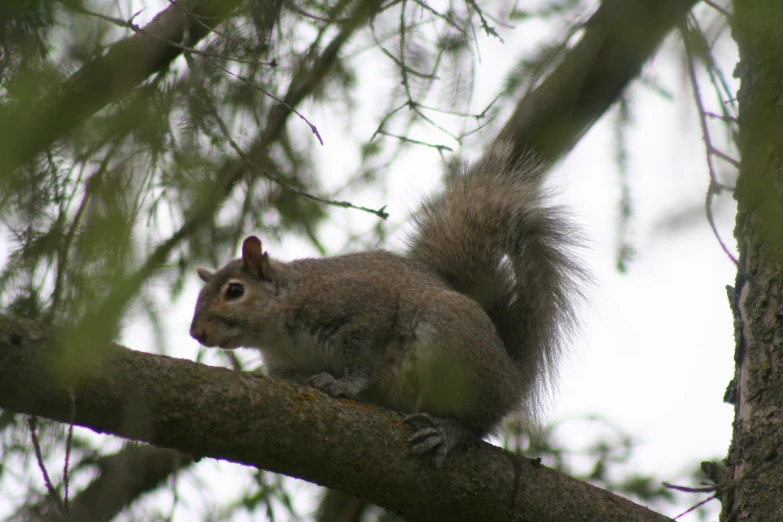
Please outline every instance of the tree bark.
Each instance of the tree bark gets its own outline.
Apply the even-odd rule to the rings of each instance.
[[[0,407],[87,427],[93,430],[169,448],[197,456],[224,459],[296,477],[353,494],[405,516],[408,520],[510,520],[536,522],[579,520],[658,522],[667,518],[603,490],[545,468],[535,462],[482,442],[451,458],[444,470],[435,470],[427,461],[408,455],[408,433],[399,414],[376,407],[331,398],[308,387],[167,357],[144,354],[111,344],[90,351],[101,356],[88,365],[67,373],[68,364],[53,332],[34,322],[9,316],[0,316]],[[71,419],[71,390],[75,396],[75,417]]]
[[[735,405],[733,439],[727,459],[728,477],[722,482],[723,521],[748,520],[766,521],[783,520],[783,466],[781,462],[781,441],[783,437],[783,265],[783,85],[783,4],[778,0],[734,0],[733,34],[739,46],[740,63],[735,73],[742,80],[739,94],[739,147],[742,158],[735,196],[739,205],[735,233],[738,242],[739,262],[736,286],[728,292],[735,313],[736,373],[725,399]]]

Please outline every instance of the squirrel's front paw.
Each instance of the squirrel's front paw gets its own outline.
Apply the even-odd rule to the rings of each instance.
[[[330,374],[325,372],[313,376],[306,380],[305,384],[320,390],[334,397],[351,397],[355,396],[357,392],[352,384],[344,379],[336,379]]]

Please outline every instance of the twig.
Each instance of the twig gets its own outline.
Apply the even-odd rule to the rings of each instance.
[[[727,18],[732,20],[733,16],[731,13],[721,6],[717,4],[711,0],[703,0],[703,2],[717,11]]]
[[[38,466],[42,473],[46,487],[50,496],[51,496],[61,513],[67,518],[67,509],[60,498],[51,481],[44,464],[39,441],[36,432],[37,417],[33,415],[28,418],[28,424],[30,431]]]
[[[71,385],[69,388],[70,416],[66,444],[66,452],[64,462],[63,480],[64,484],[64,506],[67,513],[69,510],[69,463],[72,446],[73,434],[76,412],[76,398],[74,389]]]
[[[448,24],[457,29],[460,33],[464,33],[464,29],[456,22],[449,17],[432,8],[423,0],[412,0],[412,1],[431,13],[431,14],[444,20]]]
[[[712,159],[714,151],[711,141],[706,116],[706,112],[704,108],[695,71],[693,51],[690,42],[691,35],[687,24],[679,24],[687,56],[688,74],[697,108],[702,132],[702,136],[706,150],[706,158],[710,180],[705,202],[705,208],[708,221],[717,240],[724,252],[739,269],[739,263],[722,238],[716,226],[712,209],[713,196],[721,192],[723,185],[719,183]]]
[[[311,131],[317,138],[322,147],[324,144],[323,140],[316,126],[310,122],[305,116],[281,99],[257,85],[247,78],[231,71],[213,61],[205,56],[205,59],[211,63],[215,67],[238,79],[259,91],[279,103],[292,112],[306,123],[310,127]]]
[[[298,6],[293,2],[288,2],[285,7],[296,13],[308,18],[326,23],[336,24],[340,24],[347,23],[351,18],[331,18],[319,16],[311,13],[305,10]]]
[[[404,102],[396,108],[386,114],[368,141],[373,141],[377,135],[381,134],[383,130],[385,123],[393,117],[397,113],[403,109],[409,106],[409,102]]]
[[[423,120],[427,122],[432,126],[458,142],[460,141],[460,138],[456,135],[452,133],[442,126],[438,124],[419,110],[413,101],[413,109]]]
[[[364,211],[373,214],[382,219],[386,219],[390,216],[385,211],[385,206],[378,210],[356,205],[345,201],[336,201],[316,196],[292,186],[276,176],[274,176],[260,167],[245,153],[232,137],[226,124],[219,115],[214,107],[212,107],[213,115],[221,131],[226,139],[237,154],[248,166],[262,175],[286,189],[302,197],[327,205]],[[254,84],[249,80],[230,72],[207,58],[210,63],[228,73],[233,75],[266,93],[267,92]],[[289,107],[292,111],[309,124],[323,146],[323,142],[315,126],[309,123],[306,118],[294,109]],[[280,101],[278,98],[270,94],[273,99]]]
[[[474,0],[468,0],[468,4],[474,8],[480,19],[482,28],[484,29],[487,35],[496,37],[503,43],[505,42],[500,36],[494,27],[491,27],[486,20],[483,12]]]
[[[713,492],[714,490],[714,495],[697,504],[678,516],[674,517],[675,520],[723,494],[734,489],[743,482],[751,478],[759,476],[764,472],[775,466],[779,458],[779,454],[774,452],[772,458],[763,462],[759,465],[746,471],[744,475],[735,479],[728,477],[728,473],[720,473],[720,478],[716,479],[714,474],[707,471],[704,467],[713,463],[705,462],[701,463],[702,469],[710,478],[716,481],[715,485],[702,488],[690,488],[682,486],[677,486],[664,482],[663,485],[667,488],[690,493]]]
[[[706,116],[711,118],[723,120],[723,121],[733,123],[737,123],[737,119],[734,117],[726,115],[722,115],[711,112],[707,111],[709,112],[705,112]]]
[[[429,110],[445,114],[461,117],[467,117],[477,119],[481,119],[485,117],[487,113],[492,107],[503,95],[502,93],[497,95],[495,99],[486,106],[480,113],[476,114],[471,114],[448,110],[436,108],[421,104],[416,102],[416,106],[426,110]]]
[[[716,486],[708,486],[699,488],[695,488],[684,486],[675,485],[667,482],[663,482],[662,484],[665,488],[674,490],[682,492],[693,493],[707,493],[716,491]]]
[[[439,151],[446,151],[453,152],[453,150],[450,146],[442,145],[432,144],[402,136],[389,133],[381,130],[376,133],[378,134],[388,136],[399,140],[408,143],[426,146],[427,147],[434,148]]]
[[[457,141],[461,143],[463,139],[467,137],[480,131],[491,124],[495,120],[495,116],[484,123],[479,125],[475,128],[458,136]]]
[[[715,155],[727,162],[733,166],[738,169],[740,168],[740,162],[724,153],[718,149],[711,145],[710,146],[710,152]]]
[[[693,506],[684,512],[674,517],[674,520],[677,520],[685,515],[694,511],[700,507],[713,500],[717,498],[717,495],[713,495],[702,501]]]

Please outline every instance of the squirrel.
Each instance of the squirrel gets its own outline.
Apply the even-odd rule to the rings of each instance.
[[[413,218],[415,231],[409,235],[404,256],[378,250],[331,257],[281,262],[269,256],[256,236],[244,239],[241,256],[214,273],[199,267],[197,273],[206,284],[199,294],[189,334],[204,346],[228,349],[243,347],[260,349],[269,375],[314,387],[332,396],[357,399],[406,413],[405,422],[413,431],[410,441],[413,454],[428,455],[439,469],[451,451],[489,435],[508,414],[519,413],[533,423],[555,375],[564,345],[578,320],[574,304],[582,298],[581,284],[588,276],[571,252],[579,236],[561,208],[546,205],[543,181],[548,167],[529,155],[515,159],[509,146],[494,144],[476,164],[451,163],[442,193],[426,200]]]

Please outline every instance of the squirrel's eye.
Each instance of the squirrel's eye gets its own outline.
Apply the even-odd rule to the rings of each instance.
[[[230,283],[227,288],[225,294],[226,299],[231,300],[238,299],[243,295],[244,291],[244,286],[239,283]]]

